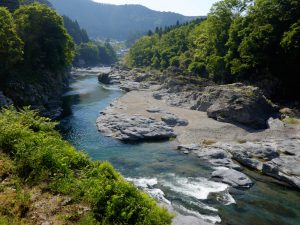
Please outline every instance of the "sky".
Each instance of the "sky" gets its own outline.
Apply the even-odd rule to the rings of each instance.
[[[213,3],[214,3],[220,0],[94,0],[92,1],[103,3],[115,4],[119,5],[126,4],[138,4],[143,5],[151,9],[159,11],[169,11],[179,13],[188,16],[198,16],[207,15],[208,12]]]

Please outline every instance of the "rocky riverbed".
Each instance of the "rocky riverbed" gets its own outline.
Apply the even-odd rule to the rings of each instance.
[[[249,188],[256,183],[243,173],[243,166],[272,177],[282,184],[300,189],[300,126],[296,124],[292,125],[283,123],[280,119],[280,115],[277,107],[264,97],[263,93],[258,88],[241,84],[223,85],[213,85],[205,86],[201,83],[182,85],[176,80],[163,82],[159,85],[155,74],[145,73],[119,68],[115,68],[110,73],[99,75],[99,81],[108,84],[117,84],[128,93],[114,102],[106,110],[102,112],[97,121],[98,130],[109,136],[124,141],[144,141],[176,139],[174,143],[178,144],[178,150],[185,154],[193,154],[203,160],[207,160],[214,170],[211,175],[211,179],[220,181],[239,189]]]

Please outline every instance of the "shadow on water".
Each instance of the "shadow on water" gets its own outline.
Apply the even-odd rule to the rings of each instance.
[[[95,122],[101,110],[108,106],[113,100],[121,96],[122,92],[115,88],[103,87],[98,83],[95,69],[91,71],[82,70],[74,73],[74,80],[65,96],[65,116],[61,121],[61,130],[64,138],[71,142],[77,149],[84,149],[94,160],[107,160],[126,178],[155,197],[167,203],[172,202],[173,207],[182,214],[191,215],[212,222],[221,222],[221,224],[248,225],[289,224],[293,225],[300,224],[300,193],[270,182],[270,178],[265,178],[251,171],[245,171],[256,183],[250,190],[241,190],[231,189],[225,184],[210,181],[211,170],[206,163],[190,155],[185,155],[176,150],[171,142],[147,143],[124,143],[105,137],[97,131]]]

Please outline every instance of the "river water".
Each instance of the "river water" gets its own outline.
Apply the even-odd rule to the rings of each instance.
[[[256,184],[250,189],[244,190],[231,189],[225,184],[209,180],[211,170],[206,163],[193,156],[185,155],[180,152],[176,151],[172,143],[165,142],[159,143],[124,144],[110,138],[105,137],[97,131],[95,123],[100,111],[104,109],[115,99],[123,94],[117,87],[100,85],[97,80],[97,75],[101,71],[108,71],[110,68],[94,68],[90,70],[77,70],[73,72],[73,80],[68,91],[65,95],[64,100],[65,117],[61,121],[61,128],[64,138],[72,143],[77,149],[84,150],[95,160],[105,160],[110,162],[125,178],[157,199],[167,204],[171,204],[176,211],[185,215],[189,215],[218,224],[247,225],[265,225],[269,224],[276,225],[300,225],[300,193],[279,185],[269,178],[261,176],[251,171],[245,171]]]

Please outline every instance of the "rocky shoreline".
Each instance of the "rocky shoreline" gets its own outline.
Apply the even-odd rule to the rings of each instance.
[[[97,121],[98,130],[106,135],[126,142],[131,141],[175,140],[178,150],[185,154],[192,154],[209,163],[214,170],[211,175],[211,179],[220,181],[236,188],[249,188],[256,183],[242,172],[245,167],[276,179],[279,183],[300,190],[300,128],[299,124],[291,125],[281,122],[278,107],[265,98],[263,94],[258,88],[241,84],[221,85],[207,85],[207,81],[196,81],[185,84],[179,78],[175,77],[168,79],[169,75],[163,79],[161,75],[118,67],[114,67],[110,73],[102,74],[98,77],[101,83],[118,85],[128,93],[111,104],[99,117]]]

